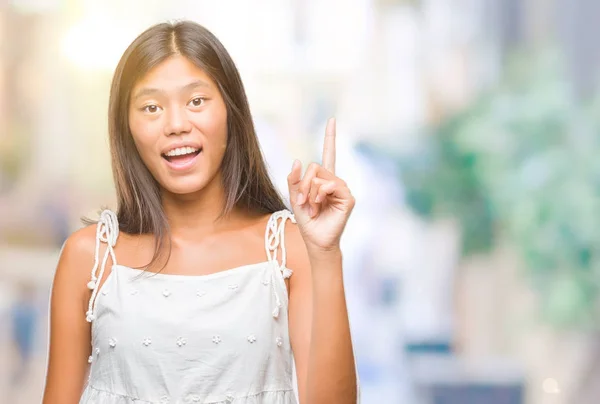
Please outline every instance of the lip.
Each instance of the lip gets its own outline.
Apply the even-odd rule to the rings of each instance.
[[[161,152],[161,156],[165,154],[174,149],[180,148],[183,147],[191,147],[197,149],[202,149],[202,145],[200,143],[192,142],[177,142],[179,143],[174,143],[169,145],[169,146],[164,148]]]
[[[198,161],[200,156],[203,152],[203,147],[198,143],[188,142],[182,143],[175,143],[170,145],[161,152],[161,158],[167,166],[171,171],[179,172],[183,172],[188,171],[193,168]],[[168,151],[181,147],[191,147],[196,149],[200,149],[200,152],[189,160],[183,163],[175,163],[170,161],[163,157]]]
[[[191,170],[194,167],[202,153],[202,149],[200,152],[189,160],[183,163],[175,163],[168,160],[161,156],[161,158],[165,163],[170,170],[178,172],[183,172]]]

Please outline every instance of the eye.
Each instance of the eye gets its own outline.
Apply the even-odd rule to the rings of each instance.
[[[153,114],[159,111],[159,109],[161,108],[154,104],[149,104],[151,105],[147,105],[142,108],[143,111],[148,113]]]
[[[196,97],[191,100],[189,104],[195,107],[198,107],[203,105],[206,99],[203,97]]]

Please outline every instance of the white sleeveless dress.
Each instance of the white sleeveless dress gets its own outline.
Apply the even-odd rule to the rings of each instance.
[[[288,332],[288,297],[284,279],[292,273],[285,265],[284,227],[287,220],[296,221],[288,210],[271,214],[265,236],[266,261],[207,275],[194,276],[150,273],[118,264],[113,249],[118,239],[118,225],[115,213],[107,210],[102,213],[97,226],[96,261],[88,287],[93,290],[86,318],[92,325],[92,354],[89,359],[91,367],[89,380],[79,404],[204,403],[269,404],[297,404],[293,375],[293,361]],[[98,288],[110,253],[114,264],[104,284]],[[100,263],[98,254],[100,242],[107,243],[106,253]],[[278,247],[282,254],[281,260],[276,259]]]

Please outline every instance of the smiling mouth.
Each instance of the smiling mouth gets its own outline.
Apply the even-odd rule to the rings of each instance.
[[[194,159],[202,150],[201,148],[196,149],[191,147],[183,147],[181,148],[175,149],[161,155],[162,157],[170,163],[178,165],[186,164],[188,162]]]

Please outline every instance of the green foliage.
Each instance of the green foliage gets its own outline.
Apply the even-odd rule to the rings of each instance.
[[[501,236],[515,246],[526,264],[531,285],[541,294],[543,317],[555,325],[568,327],[575,326],[596,327],[600,272],[600,197],[600,103],[594,102],[584,105],[573,101],[568,83],[559,68],[561,60],[555,57],[533,58],[529,56],[517,60],[507,71],[506,77],[494,91],[478,99],[472,107],[445,122],[425,137],[427,143],[417,155],[401,158],[401,176],[407,190],[407,200],[416,212],[426,217],[452,215],[462,222],[464,237],[464,255],[488,251]]]

